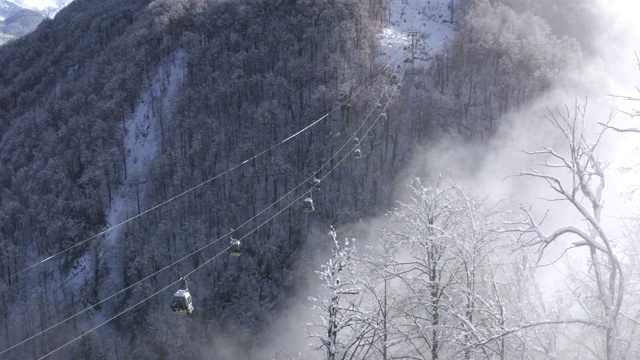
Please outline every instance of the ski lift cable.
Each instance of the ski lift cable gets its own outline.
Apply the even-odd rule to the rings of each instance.
[[[306,196],[308,192],[306,191],[299,196],[283,208],[238,239],[241,241],[271,221],[276,217]],[[215,255],[198,266],[193,270],[187,273],[180,278],[186,278],[194,273],[215,259],[221,254],[229,249],[232,246],[230,245],[219,253]],[[315,177],[315,175],[313,175],[307,178],[293,189],[273,203],[270,207],[281,201],[303,185],[307,183]],[[341,151],[351,140],[350,137],[338,150],[333,156],[314,172],[318,172],[330,164],[331,160],[335,158]],[[322,178],[324,178],[333,172],[345,159],[349,158],[351,151],[340,158],[338,162],[331,167]],[[371,125],[365,130],[364,137],[368,134],[376,124],[381,117],[379,114]],[[373,112],[372,109],[367,115],[358,128],[358,130],[362,128]],[[391,96],[386,103],[383,110],[388,107],[395,93],[396,89],[394,89]],[[178,282],[179,280],[172,283],[172,285]],[[229,233],[230,234],[238,229],[236,229]],[[211,245],[212,243],[205,246],[206,247]],[[246,223],[240,226],[243,227]],[[266,209],[261,212],[262,214]]]
[[[364,85],[357,90],[348,98],[319,118],[300,130],[281,141],[270,147],[218,174],[178,194],[127,219],[89,237],[69,247],[51,255],[9,276],[10,280],[50,260],[68,252],[77,247],[108,233],[113,230],[134,220],[167,204],[182,197],[203,186],[231,172],[255,159],[268,153],[277,147],[289,141],[313,127],[346,104],[374,82],[374,80],[390,66],[392,62],[389,62]]]
[[[230,235],[235,231],[243,227],[270,208],[280,202],[314,177],[312,176],[270,205],[232,231],[222,236],[201,248],[181,258],[152,274],[121,290],[66,319],[59,322],[11,347],[0,352],[0,355],[5,353],[17,347],[38,336],[39,336],[95,307],[128,290],[140,283],[145,281],[156,275],[196,254]],[[305,192],[287,206],[240,238],[242,240],[269,222],[278,215],[303,198],[307,194]],[[351,140],[351,137],[338,150],[331,158],[320,167],[317,171],[321,170],[329,164]],[[229,249],[230,245],[198,267],[186,275],[187,276],[193,273]],[[347,154],[321,178],[323,179],[327,176],[350,155]],[[355,132],[360,131],[374,110],[371,110]],[[378,116],[372,125],[365,131],[365,137],[375,124],[380,117]],[[78,339],[75,339],[70,342],[62,346],[61,348],[71,343]],[[140,304],[136,304],[125,312],[138,306]],[[384,109],[388,108],[389,99],[385,105]],[[178,280],[169,285],[169,287],[180,281]],[[161,292],[167,289],[166,288],[160,291]],[[147,299],[157,295],[155,294]],[[113,318],[107,321],[108,322],[114,319]]]
[[[317,173],[330,164],[330,163],[349,143],[355,135],[353,135],[322,165],[315,171],[313,175],[307,178],[302,182],[286,194],[279,198],[279,199],[264,210],[259,213],[258,215],[262,214],[265,210],[273,206],[313,179]],[[307,192],[305,191],[293,201],[283,208],[238,239],[241,241],[268,223],[280,214],[298,202],[307,195]],[[323,179],[333,172],[342,162],[350,156],[352,150],[340,159],[334,166],[329,169],[321,179]],[[219,253],[213,257],[204,262],[194,269],[183,276],[182,278],[186,278],[197,271],[220,255]],[[376,124],[381,117],[379,114],[371,125],[367,129],[364,134],[365,137]],[[371,110],[359,126],[357,131],[363,128],[368,119],[375,110]],[[387,101],[383,109],[383,112],[388,107],[397,89],[394,89],[391,96]],[[221,252],[227,251],[233,245],[230,245]],[[204,247],[212,246],[212,242]],[[227,236],[217,239],[216,242]],[[246,224],[246,222],[239,227],[240,228]],[[249,222],[258,216],[256,215]],[[234,230],[228,234],[230,234],[236,230]]]
[[[210,246],[235,232],[260,215],[286,198],[304,185],[309,183],[314,178],[317,173],[330,164],[333,159],[336,158],[352,139],[353,135],[324,163],[314,172],[314,175],[308,177],[295,187],[270,205],[238,227],[230,232],[190,254],[187,257],[191,256],[200,251]],[[266,220],[238,239],[241,241],[265,225],[291,206],[297,203],[309,193],[305,191],[293,201],[277,212]],[[331,173],[350,155],[351,151],[350,151],[337,162],[332,168],[328,170],[322,178],[323,179]],[[191,275],[219,255],[218,253],[214,257],[206,261],[182,277],[185,278]],[[370,117],[374,110],[372,110],[367,115],[357,129],[361,129]],[[365,137],[376,124],[377,120],[382,116],[378,115],[373,123],[369,127],[365,133]],[[385,109],[388,106],[393,96],[386,102]],[[231,246],[230,244],[223,252],[229,249]]]
[[[271,204],[233,230],[226,233],[202,247],[147,276],[111,295],[76,313],[57,323],[50,326],[36,334],[21,341],[4,350],[0,351],[0,355],[12,350],[21,345],[31,340],[48,332],[62,324],[69,321],[78,316],[104,303],[118,295],[151,278],[215,244],[221,240],[231,235],[239,229],[244,227],[271,208],[279,203],[311,180],[315,175],[309,177]],[[297,198],[274,215],[244,235],[238,240],[242,240],[259,229],[285,210],[292,206],[305,196],[308,192],[304,191],[302,195]],[[316,173],[320,171],[324,168],[329,165],[332,160],[337,157],[340,152],[346,147],[355,135],[353,135],[320,167],[317,169]],[[132,220],[168,202],[168,200],[165,202],[147,210],[119,224],[114,226],[91,238],[89,240],[127,222]],[[351,151],[331,168],[321,179],[323,179],[328,175],[350,155]],[[222,253],[228,250],[232,246],[228,246],[221,253],[217,254],[206,262],[185,276],[187,276],[199,269],[203,265],[211,261]],[[374,110],[371,110],[360,124],[358,130],[362,129]],[[294,137],[293,135],[283,141],[287,141]],[[185,194],[188,192],[184,192],[173,199]],[[212,181],[213,177],[205,182]],[[175,285],[179,280],[170,285]],[[374,126],[377,120],[370,126]],[[347,101],[354,97],[352,95]],[[201,187],[204,183],[197,185]],[[387,100],[387,105],[391,101]],[[50,257],[54,257],[62,252]],[[301,131],[295,134],[299,134],[303,131]],[[137,306],[136,303],[132,308]],[[321,117],[316,123],[322,119]],[[187,191],[195,189],[195,187]],[[364,88],[359,90],[361,92]],[[310,126],[304,128],[308,129]]]
[[[298,202],[308,194],[307,190],[283,208],[238,239],[241,241],[264,226],[283,212]],[[316,175],[312,175],[307,178],[297,186],[281,197],[268,207],[269,208],[283,200],[295,191],[313,179]],[[318,168],[314,174],[317,173],[325,167],[329,165],[333,159],[345,148],[353,138],[349,138],[331,157]],[[229,249],[231,245],[229,246],[200,265],[180,278],[186,278],[197,271]],[[322,179],[326,177],[330,174],[348,158],[353,150],[351,150],[326,172]],[[365,131],[365,136],[371,131],[381,117],[379,113],[374,121]],[[375,110],[371,110],[360,124],[358,130],[364,127],[364,125]],[[383,111],[388,107],[397,89],[394,89],[390,97],[385,104]],[[213,244],[211,243],[196,251],[199,251]],[[228,233],[230,234],[238,229],[236,229]],[[225,237],[225,236],[215,241],[216,242]],[[263,213],[266,209],[260,212],[259,214]],[[240,225],[240,228],[247,223]],[[179,281],[175,281],[173,284],[177,283]]]
[[[386,110],[388,107],[393,97],[398,90],[394,87],[392,91],[391,96],[382,109],[380,114],[375,119],[373,124],[364,132],[363,137],[363,138],[367,136],[368,134],[373,128],[379,119],[382,118],[381,114],[386,114]],[[401,78],[400,76],[400,82],[403,79],[407,68],[406,64],[402,74]],[[358,129],[359,131],[362,126],[362,123]]]
[[[352,143],[354,139],[357,139],[357,134],[365,125],[370,116],[376,111],[374,106],[367,114],[365,118],[359,125],[354,132],[341,147],[337,150],[335,154],[331,157],[324,163],[320,167],[314,174],[316,174],[330,163],[337,155],[341,151],[351,142]],[[382,109],[382,111],[376,118],[371,126],[367,130],[362,137],[366,137],[366,136],[381,117],[381,114],[385,112],[394,96],[397,91],[397,88],[394,88],[389,98]],[[406,63],[400,78],[400,82],[402,81],[408,65]],[[355,149],[359,147],[359,142],[362,140],[358,139],[358,145],[353,146],[349,153],[352,153]],[[328,176],[328,173],[318,179],[321,181]],[[309,177],[306,181],[312,180],[316,175]],[[378,100],[378,102],[383,96],[382,94]],[[344,157],[343,159],[340,161],[344,161]]]
[[[154,293],[141,300],[128,308],[97,325],[87,331],[67,342],[61,345],[55,349],[38,358],[38,360],[44,359],[78,340],[84,336],[98,329],[107,324],[131,310],[139,306],[154,297],[172,287],[176,284],[182,280],[180,279],[170,284]]]
[[[78,340],[137,307],[172,287],[183,279],[188,277],[227,251],[232,246],[230,245],[224,249],[205,261],[194,269],[168,285],[146,297],[133,305],[76,337],[72,339],[41,357],[38,360],[44,359]],[[306,191],[299,196],[283,208],[238,239],[242,240],[261,228],[283,212],[298,202],[307,195]],[[146,280],[155,275],[193,255],[212,245],[218,241],[236,231],[236,229],[221,237],[175,262],[139,281],[125,289],[120,291],[119,293],[126,290],[139,283]],[[332,167],[327,172],[325,177],[335,170],[345,159],[349,158],[351,151],[345,155]],[[291,191],[280,198],[275,203],[279,202],[301,186],[309,181],[312,177],[310,177]],[[365,134],[369,132],[376,123],[377,119],[367,130]],[[0,353],[0,355],[18,346],[19,344]],[[326,162],[319,170],[326,165],[330,162]],[[33,338],[43,333],[32,336]],[[90,309],[89,308],[82,311],[81,313]],[[338,156],[334,154],[333,158]],[[366,122],[368,117],[363,121]],[[71,317],[79,315],[79,313]],[[31,339],[31,338],[23,342],[23,343]],[[345,144],[340,149],[344,148]],[[91,308],[97,305],[96,303]]]
[[[322,181],[326,177],[346,159],[350,156],[353,151],[358,147],[354,147],[333,166],[321,179]],[[365,137],[373,128],[381,117],[381,112],[375,119],[372,124],[368,127],[364,133],[363,137]],[[389,105],[397,89],[393,89],[392,95],[387,101],[382,109],[383,113]],[[365,119],[360,125],[356,131],[356,132],[362,129],[368,118],[372,114],[374,110],[372,110]],[[346,146],[356,135],[354,134],[340,149]],[[321,168],[327,165],[331,160],[330,158],[329,161],[325,162]],[[402,79],[406,70],[406,64],[404,69]]]
[[[384,112],[386,115],[386,110],[389,106],[395,94],[399,89],[395,88],[391,91],[391,95],[382,108],[381,111],[375,119],[372,125],[366,130],[362,136],[362,138],[366,137],[373,128],[377,122],[382,116]],[[357,134],[364,126],[368,118],[375,110],[375,105],[364,120],[358,127],[354,132],[354,134],[350,137],[349,141],[358,140],[358,144],[354,145],[350,151],[350,153],[356,150],[359,146],[362,139],[358,139]],[[408,66],[406,63],[399,81],[402,82]],[[350,142],[346,142],[338,151],[342,150]],[[332,156],[321,168],[325,166],[333,158]],[[321,177],[320,180],[323,180],[327,175]]]
[[[99,324],[41,357],[38,360],[44,359],[78,340],[84,336],[100,328],[110,322],[130,311],[156,296],[172,287],[183,279],[188,277],[227,251],[232,246],[230,245],[201,264],[193,270],[156,292],[150,295],[112,317]],[[304,191],[300,196],[286,206],[254,228],[239,239],[242,240],[268,223],[280,214],[295,204],[307,194]],[[172,266],[197,253],[228,235],[219,238],[202,248],[197,250],[151,275],[137,282],[121,292],[126,290],[135,285],[163,271],[167,268]],[[329,174],[347,158],[350,156],[346,154],[326,173]],[[21,344],[18,344],[8,349],[4,350],[1,354],[14,348]],[[310,178],[295,188],[295,191],[310,179]],[[291,192],[278,199],[277,202],[288,196]],[[88,308],[73,316],[74,317],[88,310]],[[32,338],[41,335],[37,333]],[[24,340],[23,343],[31,339]],[[55,327],[61,323],[52,326]],[[110,298],[117,294],[113,294]],[[108,298],[102,301],[107,301]],[[96,304],[91,307],[95,307]]]
[[[91,306],[79,312],[20,342],[0,352],[1,355],[39,336],[97,306],[143,282],[194,255],[229,235],[234,231],[232,231],[201,248],[183,257],[129,286]],[[133,305],[69,341],[39,358],[39,360],[46,358],[58,351],[119,317],[138,306],[172,287],[195,272],[229,250],[231,244],[188,273],[156,292],[150,295]],[[293,200],[291,203],[238,239],[241,241],[265,225],[305,196],[304,194]]]
[[[251,222],[290,195],[305,184],[310,179],[307,179],[271,204],[249,219],[232,230],[226,233],[200,248],[188,254],[165,266],[153,273],[110,295],[103,299],[55,324],[50,326],[36,334],[21,341],[4,350],[0,351],[0,356],[35,338],[42,335],[67,322],[125,292],[159,274],[187,259],[214,245],[223,239],[231,235]],[[263,226],[269,221],[273,219],[273,216],[267,220],[237,240],[242,240],[252,233],[256,231]],[[304,196],[305,193],[283,209],[276,214],[278,214],[285,210]],[[220,252],[222,253],[226,251],[232,246],[229,246]],[[176,280],[172,285],[178,282]],[[188,275],[182,276],[187,277]]]

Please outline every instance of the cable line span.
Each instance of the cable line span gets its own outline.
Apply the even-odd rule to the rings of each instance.
[[[57,327],[98,306],[130,289],[139,284],[146,281],[185,260],[216,244],[221,240],[230,236],[238,230],[244,227],[271,208],[278,204],[306,184],[309,184],[316,176],[316,174],[328,166],[355,137],[355,133],[351,137],[347,139],[339,149],[324,163],[319,167],[313,175],[307,178],[291,190],[236,228],[228,232],[200,248],[184,256],[170,264],[111,295],[83,310],[47,328],[36,334],[21,341],[6,349],[0,351],[0,355],[4,354],[37,337],[41,336]],[[295,204],[309,192],[305,191],[302,195],[297,198],[275,214],[251,230],[238,240],[242,240],[262,227],[272,220],[278,215]],[[300,134],[327,116],[330,112],[302,130],[291,136],[267,150],[242,163],[243,164],[287,141]],[[325,178],[330,174],[348,157],[354,149],[352,149],[321,177],[320,181]],[[234,245],[231,245],[184,276],[186,277],[198,270],[221,254],[229,250]],[[48,354],[45,357],[72,343],[79,338],[87,334],[104,325],[103,323]],[[356,132],[360,131],[364,126],[376,109],[374,107],[367,115],[357,128]],[[102,232],[104,233],[137,217],[154,209],[152,208]],[[379,113],[374,121],[364,134],[365,137],[382,116]],[[128,309],[105,322],[109,322],[126,312],[138,306],[139,302]],[[387,101],[384,107],[385,110],[392,99],[395,89],[390,97]],[[167,287],[146,299],[141,302],[143,302],[147,300],[168,288]],[[201,184],[188,190],[189,191],[205,184]],[[170,287],[181,280],[179,280],[169,285]],[[167,201],[155,207],[156,208],[169,201]],[[205,183],[213,180],[213,178],[206,181]],[[231,168],[228,172],[235,168]],[[97,234],[93,238],[101,234]],[[188,193],[184,192],[181,195]]]
[[[205,261],[194,269],[162,289],[148,296],[142,300],[85,332],[41,357],[38,360],[44,359],[62,349],[119,317],[170,288],[184,279],[188,277],[227,251],[232,245],[229,246],[217,253],[212,257]],[[305,191],[286,206],[264,221],[243,236],[238,240],[243,240],[247,237],[261,228],[293,205],[298,203],[302,198],[306,196],[307,192]],[[167,266],[159,271],[132,285],[129,288],[137,284],[154,276],[168,268],[201,251],[236,231],[236,229],[231,231],[224,236],[219,238],[175,262]],[[272,204],[267,209],[288,196],[303,185],[308,183],[315,176],[310,176],[292,190]],[[327,176],[331,173],[346,159],[350,157],[353,148],[345,155],[332,167],[327,172],[323,178]],[[331,160],[336,157],[339,153],[351,141],[351,137],[333,156],[318,169],[318,171],[329,164]],[[366,131],[365,135],[371,130],[381,116],[379,115],[373,123]],[[373,111],[372,110],[362,123],[366,122],[370,115]],[[15,347],[15,346],[0,353],[0,355]]]
[[[268,153],[277,147],[287,142],[308,130],[348,103],[352,99],[372,84],[374,80],[390,66],[391,62],[389,62],[364,85],[357,90],[348,98],[325,114],[302,129],[284,139],[272,146],[260,152],[222,172],[182,192],[133,216],[71,246],[49,256],[9,276],[9,279],[13,279],[22,274],[50,260],[66,253],[84,244],[110,232],[115,229],[159,208],[192,192],[237,169],[255,159]]]

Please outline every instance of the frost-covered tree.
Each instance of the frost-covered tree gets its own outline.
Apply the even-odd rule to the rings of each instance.
[[[447,94],[447,103],[455,112],[455,117],[437,114],[442,110],[430,114],[446,131],[452,131],[469,139],[481,139],[494,133],[498,126],[502,114],[525,105],[560,80],[559,73],[579,64],[580,49],[576,41],[556,36],[545,20],[531,12],[519,13],[503,2],[475,0],[468,13],[460,22],[459,29],[444,54],[437,57],[433,67],[433,79],[442,94]]]
[[[573,109],[565,107],[564,111],[557,110],[548,112],[545,116],[562,137],[564,149],[545,148],[527,153],[536,158],[542,158],[535,167],[521,172],[521,175],[538,179],[546,183],[555,196],[552,201],[567,203],[578,215],[581,221],[579,225],[569,224],[558,227],[549,232],[543,228],[542,221],[534,216],[529,210],[525,210],[528,221],[528,231],[535,235],[535,240],[528,245],[539,246],[539,251],[543,252],[552,244],[567,238],[573,239],[570,249],[586,249],[588,254],[588,281],[583,284],[587,292],[583,294],[574,289],[574,299],[584,315],[568,320],[598,329],[598,336],[601,341],[596,341],[594,346],[585,345],[593,355],[599,358],[610,360],[627,358],[622,350],[623,334],[620,326],[626,281],[622,263],[616,251],[614,234],[605,221],[603,189],[605,185],[605,171],[608,163],[598,155],[605,130],[599,131],[592,137],[585,117],[586,105],[576,104]]]
[[[393,356],[436,359],[457,356],[467,359],[473,359],[497,353],[502,354],[514,353],[516,348],[503,340],[497,341],[508,327],[520,324],[522,319],[514,315],[519,311],[509,296],[509,289],[515,281],[511,275],[507,234],[502,225],[502,213],[494,206],[489,206],[480,199],[469,196],[458,185],[445,185],[442,178],[436,186],[424,186],[418,178],[410,185],[411,199],[406,203],[401,203],[391,216],[392,225],[384,234],[401,250],[393,260],[383,259],[377,266],[384,265],[386,270],[379,282],[384,285],[381,300],[393,299],[393,305],[388,313],[393,314],[393,319],[386,321],[387,337],[387,349],[402,340],[404,346],[394,349]],[[389,284],[393,284],[393,296],[385,295]]]
[[[366,293],[365,306],[369,315],[369,320],[376,329],[371,339],[372,349],[370,353],[370,358],[386,360],[395,358],[394,354],[400,352],[400,348],[405,344],[403,336],[398,330],[396,321],[400,314],[398,305],[403,296],[397,291],[400,280],[397,275],[397,262],[396,257],[400,248],[400,244],[393,240],[392,232],[381,228],[375,245],[368,247],[368,251],[358,262],[358,272],[364,281],[362,290]]]
[[[319,322],[306,325],[310,336],[319,340],[320,345],[314,345],[315,349],[324,349],[326,360],[362,359],[366,357],[368,339],[373,328],[366,313],[362,311],[363,296],[362,285],[355,277],[353,270],[355,257],[355,238],[350,241],[346,238],[343,246],[337,239],[336,232],[332,230],[330,234],[333,240],[334,246],[332,256],[326,264],[317,272],[328,295],[320,294],[316,297],[308,298],[314,303],[313,309],[319,312]],[[320,328],[319,332],[313,329]]]

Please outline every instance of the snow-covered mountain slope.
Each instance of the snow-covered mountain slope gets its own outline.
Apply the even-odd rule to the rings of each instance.
[[[415,55],[414,67],[423,67],[453,34],[453,27],[451,21],[451,11],[448,5],[450,1],[444,0],[439,0],[427,2],[419,0],[391,0],[390,9],[387,20],[387,24],[380,33],[381,51],[382,59],[396,63],[402,63],[409,60]],[[412,49],[412,40],[414,44]]]
[[[17,38],[21,37],[34,30],[46,17],[37,11],[20,8],[15,13],[0,21],[0,45]]]
[[[19,10],[22,9],[21,7],[8,0],[0,0],[0,20],[4,21],[7,18],[14,14]]]
[[[0,0],[0,45],[18,37],[20,37],[34,30],[41,21],[46,17],[52,17],[73,0]]]
[[[10,8],[14,8],[34,10],[42,13],[47,16],[52,17],[60,10],[73,1],[71,0],[0,0],[0,9],[3,9],[5,7]]]

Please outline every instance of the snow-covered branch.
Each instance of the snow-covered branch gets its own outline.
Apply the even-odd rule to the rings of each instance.
[[[593,326],[599,328],[606,329],[606,325],[588,318],[566,318],[568,319],[556,320],[548,320],[533,322],[506,329],[504,329],[501,333],[493,335],[485,339],[469,344],[468,347],[479,347],[513,334],[520,331],[530,328],[549,325],[560,325],[577,324]]]
[[[567,180],[554,174],[535,169],[520,172],[520,175],[544,180],[554,192],[558,194],[578,212],[586,223],[586,229],[571,225],[562,226],[547,234],[541,229],[541,222],[536,221],[530,211],[521,207],[527,218],[525,231],[534,233],[537,240],[527,245],[541,245],[540,254],[544,252],[548,245],[566,235],[578,236],[578,241],[573,242],[574,247],[588,246],[589,250],[590,263],[596,288],[596,296],[603,310],[603,319],[580,319],[578,322],[601,326],[605,329],[606,356],[608,360],[617,359],[619,354],[617,318],[621,308],[624,290],[624,279],[621,264],[614,251],[611,239],[601,222],[604,207],[603,192],[605,184],[605,170],[608,164],[597,157],[598,147],[606,130],[611,128],[607,121],[591,141],[587,135],[586,106],[586,101],[584,105],[576,104],[572,112],[565,106],[566,113],[549,110],[545,117],[564,137],[566,148],[566,155],[548,148],[538,151],[525,152],[532,156],[549,156],[560,164],[550,164],[546,161],[537,164],[549,172],[566,171],[570,176]]]

